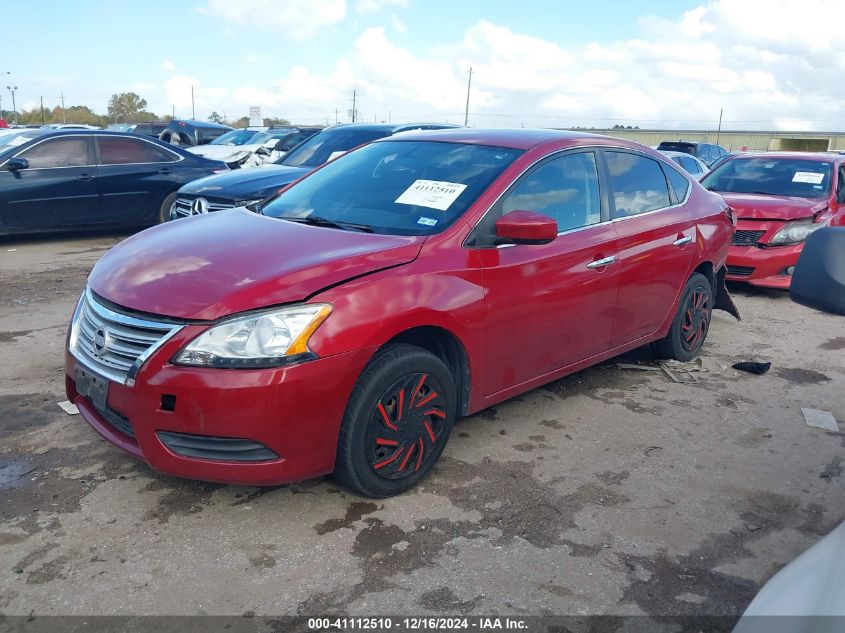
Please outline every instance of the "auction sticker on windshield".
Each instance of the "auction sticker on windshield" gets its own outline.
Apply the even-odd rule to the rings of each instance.
[[[420,179],[411,184],[395,201],[394,203],[420,206],[446,211],[468,185],[441,181],[424,180]]]
[[[797,171],[792,179],[793,182],[802,183],[815,184],[813,185],[821,184],[825,176],[825,173],[807,172]]]

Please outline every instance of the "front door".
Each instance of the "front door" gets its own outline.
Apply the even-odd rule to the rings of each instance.
[[[618,268],[612,261],[617,254],[617,242],[601,193],[597,154],[593,151],[573,151],[552,157],[535,166],[515,183],[490,210],[471,236],[483,269],[482,276],[485,292],[486,330],[485,395],[490,395],[603,352],[609,348],[618,284]],[[534,211],[554,218],[558,223],[559,236],[548,245],[494,246],[495,221],[503,215],[516,210]]]
[[[613,222],[619,241],[619,291],[611,345],[617,347],[654,334],[670,313],[691,269],[695,248],[696,232],[694,218],[684,204],[690,184],[686,177],[668,165],[664,167],[655,159],[632,151],[606,150],[605,154],[611,195]],[[679,183],[670,188],[667,172],[671,181]]]
[[[47,230],[67,226],[85,225],[97,213],[99,205],[97,194],[97,169],[95,165],[89,135],[52,137],[29,147],[15,156],[28,160],[28,168],[14,171],[0,171],[0,211],[5,229]]]

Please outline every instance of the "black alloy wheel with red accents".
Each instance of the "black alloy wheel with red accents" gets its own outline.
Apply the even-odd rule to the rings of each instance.
[[[713,294],[711,282],[702,273],[692,273],[681,294],[678,308],[667,336],[654,344],[658,355],[686,362],[699,355],[708,334],[713,306]]]
[[[430,470],[441,454],[448,440],[456,414],[456,393],[455,382],[447,367],[437,356],[419,347],[406,344],[395,344],[377,354],[361,375],[350,399],[339,436],[335,473],[335,477],[349,487],[367,496],[379,498],[397,494],[413,486]]]
[[[389,479],[401,479],[419,471],[436,452],[437,445],[443,442],[447,407],[442,386],[428,373],[415,373],[398,380],[387,389],[376,405],[367,432],[367,458],[372,468],[382,477]]]

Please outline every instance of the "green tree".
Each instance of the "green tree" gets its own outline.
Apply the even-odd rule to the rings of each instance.
[[[228,122],[230,126],[236,128],[244,128],[249,126],[249,117],[242,117],[239,119]]]
[[[147,105],[147,101],[133,92],[112,94],[108,104],[108,116],[117,122],[132,122],[139,113],[144,111]]]
[[[274,117],[272,118],[263,118],[263,125],[268,127],[273,126],[289,126],[291,122],[283,118]]]
[[[209,117],[208,120],[211,122],[219,124],[223,124],[224,122],[224,118],[218,112],[214,111],[213,111]]]

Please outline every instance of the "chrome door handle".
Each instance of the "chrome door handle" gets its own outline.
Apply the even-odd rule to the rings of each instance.
[[[587,268],[592,269],[600,268],[614,263],[616,259],[615,256],[609,256],[592,262],[586,265]]]
[[[684,237],[676,240],[673,242],[673,245],[680,247],[690,243],[693,241],[693,237],[689,236],[688,237]]]

